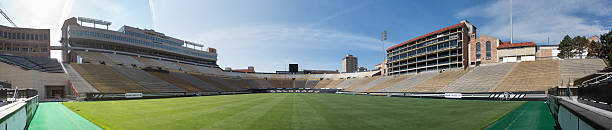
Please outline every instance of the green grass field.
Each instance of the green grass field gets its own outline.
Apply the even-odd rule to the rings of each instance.
[[[478,129],[485,128],[522,104],[524,102],[512,102],[460,100],[425,99],[354,95],[317,94],[250,94],[157,99],[89,102],[67,102],[62,104],[100,127],[107,129]]]

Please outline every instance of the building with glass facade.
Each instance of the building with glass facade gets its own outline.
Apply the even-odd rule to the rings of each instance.
[[[24,28],[1,26],[0,24],[0,54],[21,56],[38,57],[43,57],[50,58],[50,50],[49,52],[50,44],[50,40],[49,36],[50,30],[48,29],[38,29]]]
[[[459,68],[463,67],[469,63],[468,55],[467,46],[471,39],[476,38],[476,27],[471,24],[468,21],[464,20],[458,24],[434,31],[391,47],[386,50],[387,56],[386,64],[388,68],[387,71],[387,75],[392,75],[414,73],[426,71],[439,70],[453,68]]]

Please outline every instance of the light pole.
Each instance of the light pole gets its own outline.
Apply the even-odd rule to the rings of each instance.
[[[381,66],[381,75],[383,70],[384,71],[385,71],[386,63],[385,61],[387,56],[386,53],[384,42],[387,40],[387,32],[388,31],[384,30],[381,32],[381,36],[382,50],[383,56]]]

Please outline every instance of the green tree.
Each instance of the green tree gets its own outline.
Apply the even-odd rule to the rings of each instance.
[[[600,42],[602,46],[602,55],[599,55],[603,58],[607,59],[608,63],[612,63],[612,52],[611,54],[612,48],[612,30],[608,31],[610,32],[600,35]]]
[[[589,41],[589,44],[587,48],[588,52],[588,57],[601,57],[602,55],[603,45],[599,42],[595,41],[591,41],[590,43]]]
[[[574,53],[572,53],[572,50],[574,50],[574,43],[572,38],[568,35],[566,35],[560,43],[558,49],[560,51],[558,55],[558,57],[563,59],[573,57],[574,55]]]
[[[581,36],[577,36],[573,38],[574,48],[576,50],[575,52],[581,59],[583,56],[583,54],[587,48],[588,44],[589,46],[589,41],[585,38],[587,37]]]

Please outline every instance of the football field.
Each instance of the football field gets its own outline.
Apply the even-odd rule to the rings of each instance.
[[[271,94],[248,94],[158,99],[89,102],[67,102],[62,104],[93,123],[105,129],[478,129],[485,128],[524,103],[524,102],[429,99],[405,98],[377,96],[322,94],[269,93]]]

